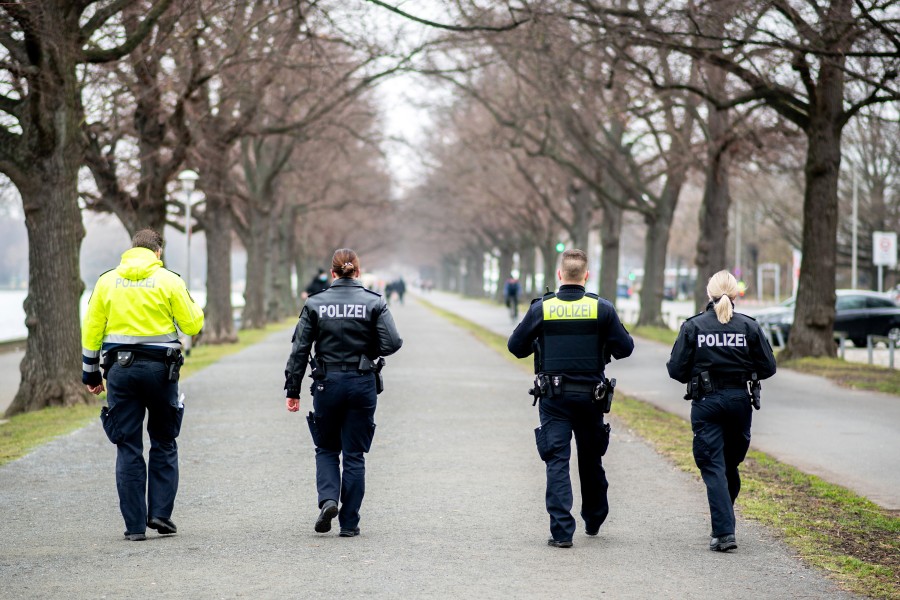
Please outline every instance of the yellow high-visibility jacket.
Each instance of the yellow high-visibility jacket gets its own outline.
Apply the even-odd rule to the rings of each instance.
[[[125,252],[118,267],[100,276],[91,296],[82,329],[83,361],[83,382],[92,385],[100,384],[100,354],[120,346],[144,345],[161,348],[181,348],[175,325],[186,335],[195,335],[201,330],[204,320],[203,312],[190,296],[185,283],[179,275],[164,268],[161,260],[150,249],[138,247]]]

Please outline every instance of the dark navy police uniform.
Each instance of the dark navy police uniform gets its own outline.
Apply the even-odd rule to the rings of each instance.
[[[747,383],[755,371],[759,380],[771,377],[776,371],[775,359],[769,343],[757,322],[745,315],[736,312],[728,323],[720,324],[711,301],[704,312],[689,319],[683,324],[667,364],[668,372],[673,379],[687,384],[704,372],[708,372],[714,391],[701,390],[694,394],[691,411],[694,458],[706,485],[712,526],[712,537],[717,538],[735,533],[734,502],[740,490],[739,464],[743,461],[749,448],[752,412]]]
[[[607,482],[601,459],[608,447],[610,428],[604,423],[603,406],[593,399],[593,387],[604,378],[604,369],[611,356],[619,359],[627,357],[633,352],[633,340],[621,323],[611,303],[593,294],[587,294],[582,285],[562,285],[556,294],[548,294],[534,302],[507,342],[509,351],[520,359],[535,353],[535,373],[558,379],[560,393],[540,399],[539,412],[541,425],[535,432],[539,455],[546,464],[547,481],[546,502],[552,538],[555,542],[570,543],[577,527],[571,512],[573,500],[569,469],[572,435],[575,435],[582,495],[582,515],[587,533],[595,535],[608,515]]]
[[[314,411],[310,415],[310,426],[316,448],[316,473],[319,507],[329,500],[340,501],[339,523],[342,531],[351,531],[357,528],[360,508],[365,490],[365,453],[369,451],[375,430],[374,415],[376,407],[376,374],[370,369],[361,369],[361,356],[373,360],[395,353],[402,344],[391,314],[382,296],[363,287],[358,280],[340,277],[328,289],[310,296],[302,310],[293,338],[292,352],[285,368],[287,398],[299,398],[300,385],[314,344],[318,367],[322,374],[315,374],[311,387]],[[343,455],[343,476],[339,467]]]

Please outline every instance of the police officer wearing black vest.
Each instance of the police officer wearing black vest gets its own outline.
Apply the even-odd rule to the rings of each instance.
[[[612,304],[594,294],[586,293],[584,286],[588,278],[587,257],[583,251],[574,249],[563,252],[561,267],[556,273],[562,285],[556,293],[549,293],[534,301],[508,341],[508,350],[520,359],[535,353],[535,402],[539,401],[540,427],[534,431],[539,454],[547,466],[546,506],[550,517],[550,537],[547,545],[559,548],[570,548],[577,523],[571,513],[573,498],[569,469],[572,433],[576,440],[582,496],[582,515],[587,536],[595,536],[608,515],[607,482],[601,459],[609,445],[610,426],[604,423],[604,413],[608,412],[615,381],[605,379],[604,370],[610,356],[621,360],[633,352],[633,340],[623,326]]]
[[[291,413],[299,410],[300,385],[308,364],[311,368],[313,408],[307,419],[316,449],[316,473],[319,513],[314,529],[321,534],[330,531],[332,518],[338,517],[341,537],[359,536],[359,513],[365,490],[365,453],[369,451],[375,430],[374,416],[377,395],[380,391],[382,357],[395,353],[403,345],[383,296],[364,288],[358,280],[360,269],[357,253],[349,249],[339,249],[334,254],[332,264],[333,283],[326,290],[310,295],[303,309],[292,340],[293,347],[285,369],[287,408]],[[309,358],[314,345],[315,357]]]
[[[693,455],[706,485],[712,528],[709,549],[715,551],[736,550],[734,502],[739,493],[741,484],[738,467],[745,457],[749,447],[752,413],[752,407],[759,408],[761,380],[772,376],[776,371],[775,359],[768,341],[757,322],[752,318],[734,311],[734,300],[738,294],[738,283],[729,271],[720,271],[709,279],[707,290],[710,301],[705,311],[689,319],[683,324],[667,364],[668,372],[672,378],[688,385],[687,399],[692,400],[691,419],[693,434]]]

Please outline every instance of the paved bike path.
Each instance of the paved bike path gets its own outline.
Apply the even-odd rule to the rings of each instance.
[[[367,490],[358,539],[313,533],[316,510],[313,450],[303,417],[310,404],[304,389],[300,414],[287,414],[283,400],[283,368],[289,349],[290,331],[282,332],[183,381],[187,408],[181,439],[181,484],[174,517],[180,533],[164,538],[152,533],[146,542],[124,542],[114,483],[115,450],[96,423],[44,446],[24,458],[0,468],[0,595],[4,598],[116,598],[150,596],[157,598],[674,598],[768,598],[848,598],[818,571],[806,567],[760,525],[739,520],[737,553],[719,554],[706,550],[709,522],[704,487],[698,479],[678,470],[615,421],[606,463],[609,472],[611,515],[596,539],[585,536],[579,525],[573,550],[547,548],[548,520],[544,507],[544,471],[533,443],[538,414],[527,399],[528,376],[499,354],[414,301],[393,308],[405,345],[398,355],[388,359],[385,391],[379,398],[375,441],[367,462]]]

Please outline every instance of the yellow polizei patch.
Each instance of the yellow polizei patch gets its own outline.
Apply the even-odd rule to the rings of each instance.
[[[563,301],[557,298],[552,298],[543,302],[543,320],[582,320],[597,319],[598,315],[598,300],[585,296],[579,300],[573,301]]]

